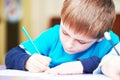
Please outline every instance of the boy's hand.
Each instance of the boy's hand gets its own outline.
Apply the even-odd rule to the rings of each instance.
[[[80,61],[76,61],[74,62],[70,62],[64,63],[55,67],[50,69],[46,71],[47,73],[58,74],[79,74],[83,73],[83,67]]]
[[[47,70],[48,69],[50,68],[48,67],[51,60],[50,58],[42,55],[37,54],[33,54],[26,62],[25,68],[29,71],[34,72],[43,72]]]
[[[102,71],[105,75],[109,77],[113,80],[120,80],[120,56],[114,56],[110,61],[106,62],[102,65]]]

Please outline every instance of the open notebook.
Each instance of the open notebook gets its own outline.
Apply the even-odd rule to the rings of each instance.
[[[26,71],[15,70],[11,70],[7,69],[9,70],[0,70],[0,80],[112,80],[108,78],[103,75],[99,75],[87,74],[71,75],[57,75],[53,74],[41,73],[34,73]]]

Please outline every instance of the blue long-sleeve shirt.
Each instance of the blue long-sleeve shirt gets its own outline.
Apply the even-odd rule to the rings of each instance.
[[[60,25],[55,25],[55,26],[45,31],[34,40],[34,42],[38,49],[41,54],[47,56],[51,58],[52,60],[49,66],[51,68],[56,66],[65,62],[75,61],[79,59],[82,63],[84,68],[84,73],[89,73],[93,72],[93,71],[98,65],[102,57],[108,53],[111,49],[112,47],[109,42],[105,39],[104,38],[101,42],[97,42],[95,43],[89,48],[85,51],[76,53],[77,54],[69,54],[65,52],[61,43],[60,38],[59,32],[60,28]],[[24,66],[26,61],[32,54],[36,53],[36,51],[30,42],[31,41],[26,41],[22,43],[19,45],[24,47],[23,48],[19,47],[17,47],[9,51],[6,57],[6,60],[5,60],[7,68],[18,69],[25,70]],[[110,30],[110,34],[114,43],[116,44],[120,41],[119,40],[118,36],[111,31]],[[30,53],[31,54],[26,53],[26,51]]]

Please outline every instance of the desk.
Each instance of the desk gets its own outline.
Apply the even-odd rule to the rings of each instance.
[[[0,70],[0,80],[112,80],[108,78],[103,75],[96,75],[90,74],[86,74],[82,75],[84,74],[74,75],[57,75],[53,74],[39,73],[34,73],[26,71],[14,70]]]

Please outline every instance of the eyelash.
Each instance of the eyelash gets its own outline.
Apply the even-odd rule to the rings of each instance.
[[[81,44],[87,44],[83,42],[80,42],[79,40],[75,40]],[[62,31],[64,35],[69,36],[66,32]]]
[[[87,43],[81,42],[79,41],[80,44],[85,44]]]
[[[84,42],[80,42],[78,39],[77,42],[79,42],[81,44],[87,44]]]
[[[62,31],[64,35],[68,35],[66,32]]]

